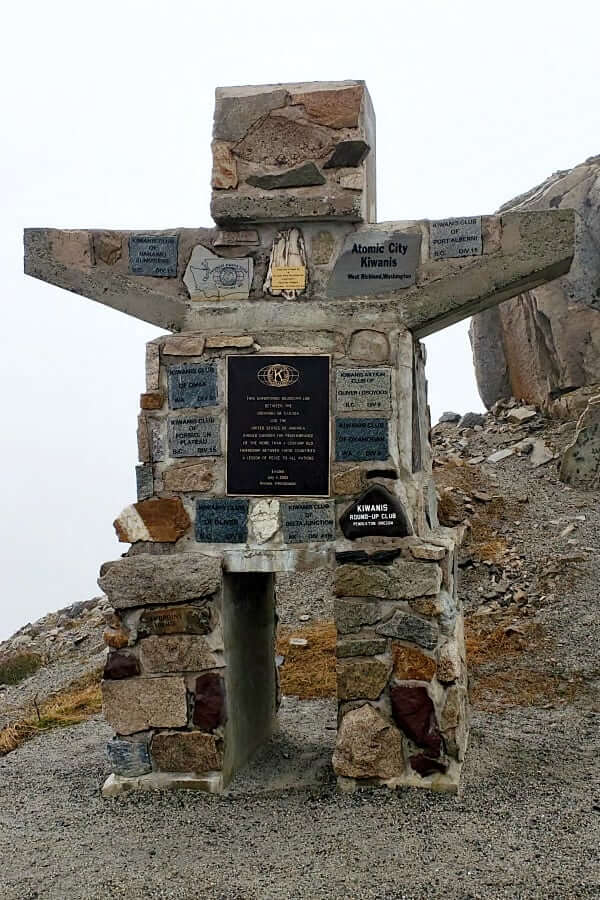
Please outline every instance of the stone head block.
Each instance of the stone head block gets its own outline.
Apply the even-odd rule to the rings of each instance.
[[[361,81],[339,81],[217,88],[213,131],[212,216],[217,223],[322,220],[376,222],[375,171],[375,115],[366,85]]]

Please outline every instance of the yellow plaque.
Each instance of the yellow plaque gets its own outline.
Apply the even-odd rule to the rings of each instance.
[[[271,290],[304,290],[306,285],[306,266],[274,266],[271,271]]]

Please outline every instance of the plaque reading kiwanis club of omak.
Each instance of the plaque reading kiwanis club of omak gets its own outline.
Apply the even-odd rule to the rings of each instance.
[[[328,356],[265,356],[228,356],[227,493],[231,495],[288,495],[329,496],[329,376],[330,360]]]

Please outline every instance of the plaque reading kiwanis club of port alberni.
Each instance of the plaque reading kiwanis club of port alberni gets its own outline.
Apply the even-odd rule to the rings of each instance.
[[[330,361],[328,356],[241,356],[228,358],[227,493],[231,495],[290,495],[327,496],[329,492],[329,373]]]
[[[398,290],[414,284],[417,266],[420,258],[421,233],[410,233],[375,231],[353,232],[347,237],[341,254],[336,262],[328,283],[327,294],[333,297],[375,295]]]

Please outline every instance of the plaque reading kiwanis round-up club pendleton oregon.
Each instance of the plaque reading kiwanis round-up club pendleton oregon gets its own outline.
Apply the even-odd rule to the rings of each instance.
[[[227,474],[227,493],[231,495],[250,495],[329,496],[329,356],[276,356],[228,357]]]

